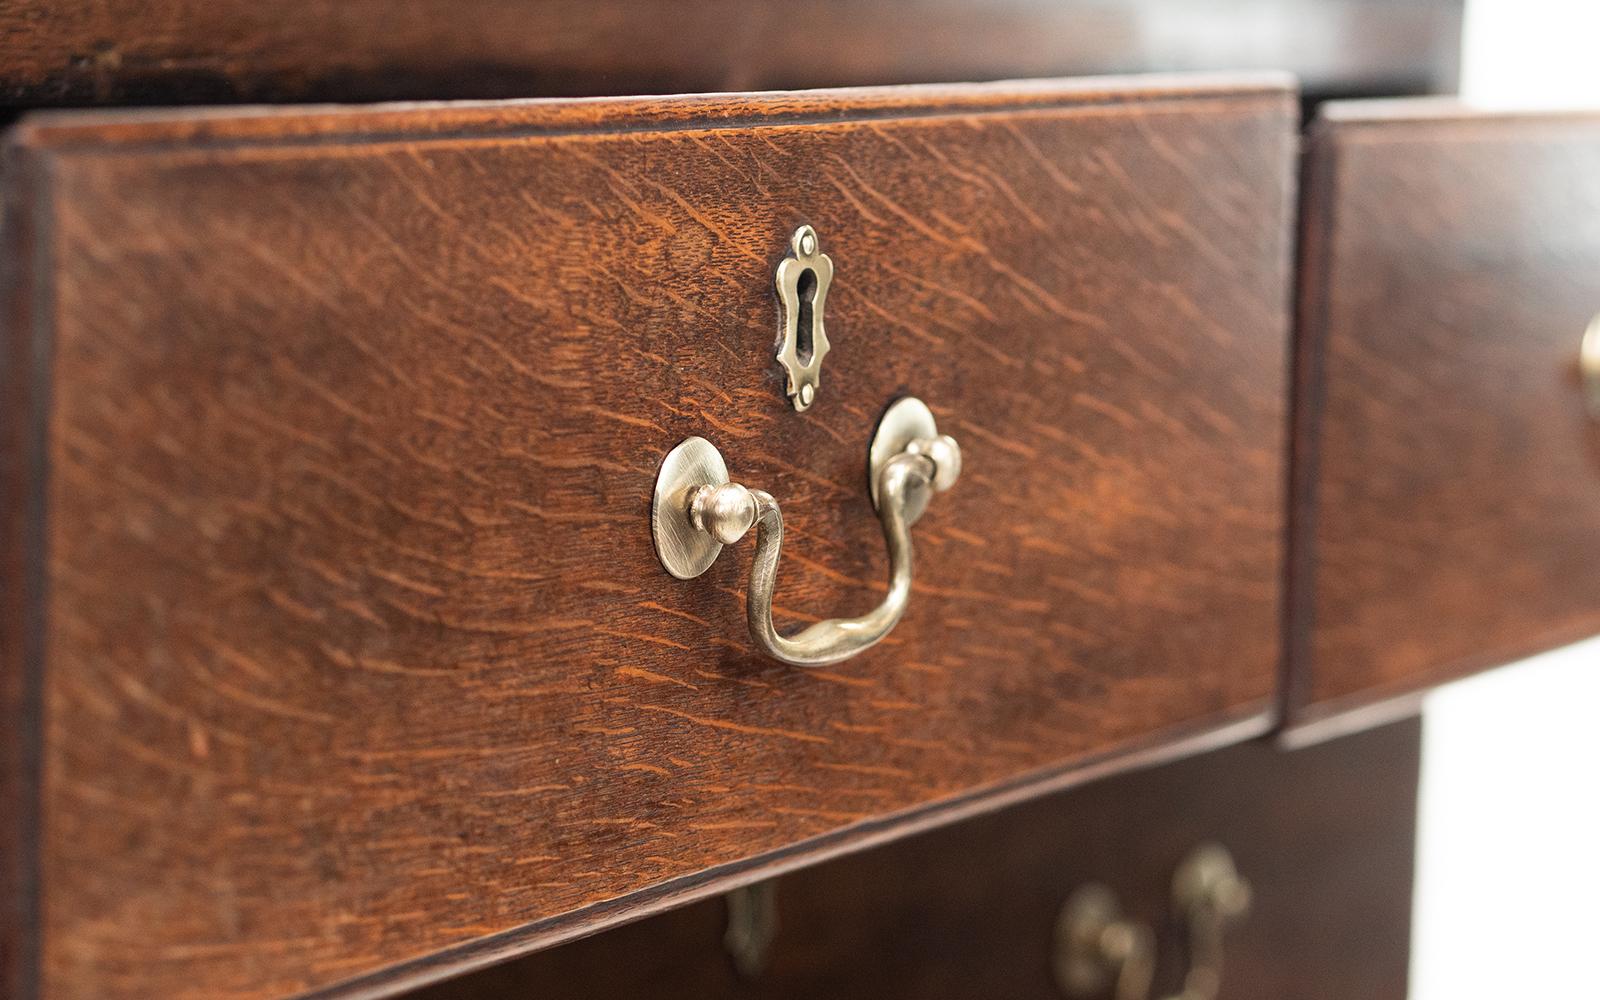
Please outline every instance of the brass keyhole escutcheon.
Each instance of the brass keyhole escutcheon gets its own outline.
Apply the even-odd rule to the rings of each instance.
[[[832,260],[821,252],[819,239],[813,227],[802,225],[791,237],[789,255],[779,264],[774,278],[782,309],[782,327],[777,359],[786,373],[786,391],[797,412],[805,412],[813,403],[819,390],[821,365],[831,346],[823,324],[826,295],[833,276]]]

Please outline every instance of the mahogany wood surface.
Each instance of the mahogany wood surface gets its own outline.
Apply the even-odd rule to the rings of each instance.
[[[1600,308],[1600,116],[1578,114],[1507,116],[1466,112],[1447,101],[1328,104],[1311,137],[1305,206],[1296,413],[1290,703],[1295,722],[1307,724],[1396,698],[1425,687],[1600,632],[1600,423],[1586,413],[1577,367],[1581,335]]]
[[[1184,934],[1170,917],[1168,879],[1181,858],[1197,843],[1212,839],[1227,846],[1253,889],[1252,914],[1227,931],[1221,996],[1233,1000],[1405,1000],[1407,985],[1420,723],[1415,719],[1292,753],[1258,742],[1117,778],[776,879],[777,929],[760,974],[740,976],[721,941],[729,920],[722,900],[712,900],[406,995],[408,1000],[497,1000],[508,997],[569,998],[856,998],[1062,1000],[1050,974],[1053,923],[1072,890],[1093,880],[1112,888],[1129,914],[1157,929],[1160,973],[1153,996],[1174,996],[1181,985]]]
[[[1461,0],[906,0],[867,3],[856,0],[298,0],[9,0],[0,4],[0,103],[17,108],[39,105],[469,98],[656,93],[934,82],[1141,71],[1280,69],[1296,72],[1311,93],[1436,93],[1454,88],[1461,26]]]
[[[40,304],[10,350],[48,345],[44,542],[39,655],[22,663],[43,690],[38,857],[43,996],[266,996],[340,983],[381,993],[408,980],[381,970],[443,952],[421,975],[530,949],[738,882],[1113,769],[1262,731],[1274,711],[1283,533],[1288,239],[1296,102],[1281,76],[396,109],[44,116],[13,134],[15,155],[46,180],[32,195],[45,239],[15,300]],[[668,578],[651,549],[647,511],[657,462],[684,436],[709,436],[740,480],[777,496],[789,529],[777,593],[780,628],[881,601],[886,559],[863,479],[866,443],[881,409],[904,393],[919,394],[964,446],[965,472],[914,529],[919,560],[909,614],[885,644],[833,669],[801,671],[754,656],[742,625],[748,542],[692,583]],[[821,396],[805,416],[791,411],[774,358],[773,268],[800,222],[814,224],[835,264]]]

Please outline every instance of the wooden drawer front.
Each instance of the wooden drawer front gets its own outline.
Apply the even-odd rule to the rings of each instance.
[[[1292,701],[1302,722],[1377,702],[1600,631],[1600,424],[1588,416],[1577,370],[1581,336],[1600,308],[1600,116],[1491,117],[1462,114],[1441,102],[1329,105],[1314,135],[1306,200],[1297,446],[1294,660]]]
[[[1274,698],[1286,384],[1286,234],[1295,111],[1292,92],[1270,77],[1241,81],[1058,84],[764,97],[215,116],[48,118],[22,130],[38,233],[37,338],[51,342],[43,666],[43,977],[48,995],[264,995],[317,986],[502,931],[492,948],[531,947],[776,866],[844,849],[1123,761],[1261,730]],[[748,544],[688,583],[667,577],[652,552],[647,505],[662,454],[689,434],[713,439],[738,477],[779,497],[790,532],[778,589],[780,628],[879,602],[886,557],[861,474],[867,439],[884,405],[911,392],[966,446],[966,472],[915,529],[919,560],[910,612],[885,644],[835,668],[803,671],[754,656],[742,619]],[[773,269],[799,223],[815,225],[835,263],[822,396],[804,416],[791,410],[773,354]]]

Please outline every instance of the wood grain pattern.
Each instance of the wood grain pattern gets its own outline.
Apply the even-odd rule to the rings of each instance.
[[[1133,759],[1262,730],[1273,708],[1282,534],[1288,205],[1296,102],[1278,78],[981,87],[695,100],[38,120],[15,139],[48,176],[50,385],[41,857],[45,995],[264,996],[329,984],[490,936],[496,955],[558,940],[772,867],[790,866]],[[920,561],[910,613],[884,645],[833,670],[797,671],[751,655],[739,607],[749,555],[736,549],[696,582],[674,582],[654,562],[646,512],[657,461],[685,435],[710,436],[741,479],[780,498],[790,534],[777,590],[782,627],[880,601],[885,558],[862,480],[865,446],[880,409],[906,391],[922,396],[965,447],[964,479],[916,527]],[[773,358],[772,268],[799,221],[815,224],[836,264],[822,396],[804,418],[789,409]]]
[[[17,108],[40,105],[476,98],[747,90],[1181,70],[1281,69],[1296,72],[1312,93],[1427,93],[1453,90],[1461,25],[1461,0],[1085,0],[1048,4],[1032,0],[918,0],[884,3],[813,0],[288,0],[269,4],[239,0],[13,0],[0,6],[0,102]]]
[[[1406,1000],[1420,727],[1416,719],[1291,753],[1257,742],[1107,781],[776,879],[778,927],[764,972],[752,979],[738,976],[720,941],[727,922],[725,904],[715,899],[406,995],[408,1000],[497,1000],[508,997],[569,998],[809,998],[1062,1000],[1050,977],[1052,929],[1060,904],[1077,886],[1095,880],[1112,886],[1130,913],[1160,929],[1158,997],[1179,989],[1182,931],[1169,920],[1168,878],[1188,848],[1207,839],[1227,844],[1254,888],[1253,914],[1227,932],[1223,992],[1229,1000]]]
[[[1600,307],[1600,116],[1475,116],[1441,101],[1330,105],[1313,135],[1306,204],[1297,410],[1291,709],[1306,724],[1600,632],[1600,426],[1587,416],[1576,370],[1580,335]]]

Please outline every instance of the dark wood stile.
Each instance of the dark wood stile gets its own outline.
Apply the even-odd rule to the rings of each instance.
[[[0,331],[0,996],[26,998],[36,994],[38,946],[38,773],[41,718],[41,626],[43,577],[44,403],[47,393],[47,339],[40,337],[36,312],[44,295],[38,248],[42,237],[42,176],[23,154],[11,152],[3,160],[4,193],[0,198],[0,320],[5,326]]]

